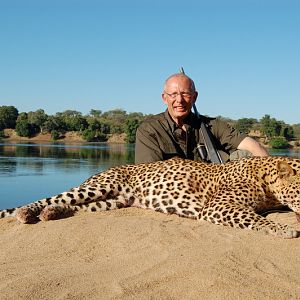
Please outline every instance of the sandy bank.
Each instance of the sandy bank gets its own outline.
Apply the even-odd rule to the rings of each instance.
[[[95,213],[81,213],[71,218],[55,221],[43,222],[33,225],[20,225],[14,218],[0,219],[0,289],[1,299],[252,299],[300,299],[300,239],[286,240],[272,237],[246,230],[239,230],[191,220],[140,209],[130,208],[114,211]],[[277,213],[270,216],[285,223],[293,224],[300,230],[293,213]]]

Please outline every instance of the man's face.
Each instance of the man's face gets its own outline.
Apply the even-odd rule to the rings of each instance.
[[[164,92],[162,96],[164,103],[168,106],[168,111],[172,118],[178,125],[182,125],[184,119],[191,111],[193,103],[196,101],[198,93],[192,89],[190,80],[185,77],[177,76],[179,77],[174,77],[169,79],[166,84]]]

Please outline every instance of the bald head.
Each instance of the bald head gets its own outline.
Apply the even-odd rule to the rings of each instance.
[[[191,92],[195,92],[196,91],[194,82],[191,78],[184,74],[180,73],[176,74],[174,74],[168,77],[165,82],[164,86],[164,90],[167,90],[169,85],[173,83],[174,82],[178,81],[185,82],[187,83]]]

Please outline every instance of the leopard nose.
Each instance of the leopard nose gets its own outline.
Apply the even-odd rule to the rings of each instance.
[[[294,213],[296,214],[296,218],[299,223],[300,221],[300,214],[298,213]]]

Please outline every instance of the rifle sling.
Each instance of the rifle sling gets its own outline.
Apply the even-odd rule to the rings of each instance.
[[[200,130],[202,134],[203,138],[206,148],[208,154],[209,154],[211,162],[214,163],[219,163],[217,164],[223,163],[222,159],[217,151],[214,146],[209,135],[207,128],[203,122],[201,122],[201,126]]]

